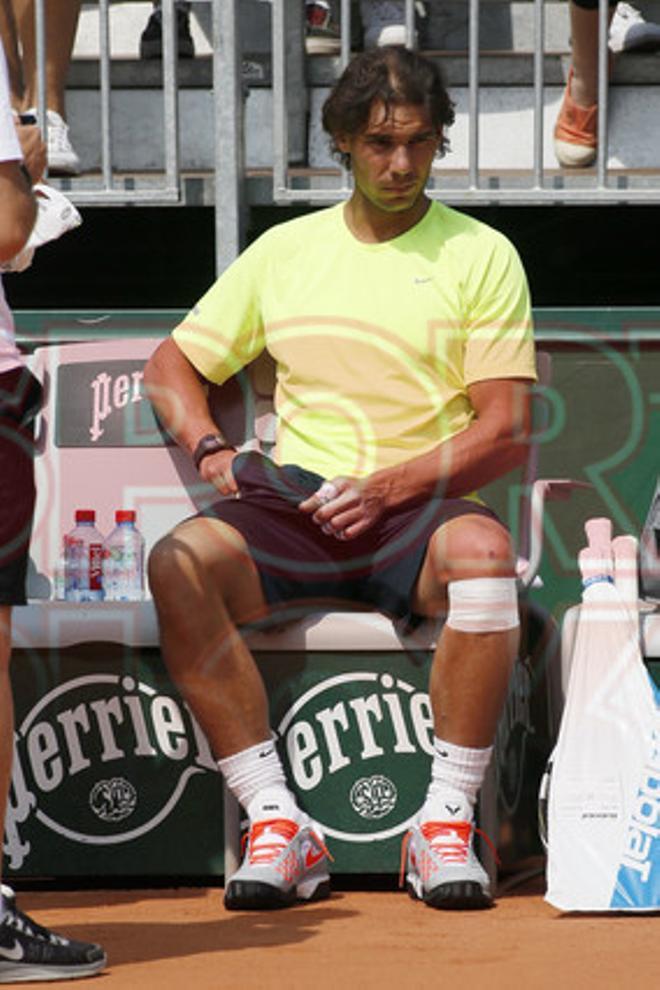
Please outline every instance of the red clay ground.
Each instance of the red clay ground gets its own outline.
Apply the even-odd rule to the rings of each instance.
[[[19,904],[39,921],[80,939],[101,941],[108,952],[109,968],[103,975],[64,985],[101,990],[265,990],[332,990],[451,987],[460,990],[545,990],[584,990],[610,988],[646,990],[660,985],[660,924],[658,916],[563,916],[543,901],[540,879],[500,898],[493,910],[471,914],[437,912],[394,892],[336,892],[329,901],[268,913],[227,913],[221,905],[222,890],[189,888],[153,891],[22,892]]]

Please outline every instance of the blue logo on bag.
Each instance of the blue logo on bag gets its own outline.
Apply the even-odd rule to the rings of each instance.
[[[644,767],[641,784],[634,803],[624,842],[624,849],[610,908],[622,910],[660,909],[660,732],[654,729],[649,759]],[[656,706],[660,708],[660,690],[653,684]]]

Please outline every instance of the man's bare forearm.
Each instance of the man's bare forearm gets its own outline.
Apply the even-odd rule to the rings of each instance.
[[[192,453],[201,437],[209,433],[219,433],[218,428],[210,414],[205,387],[196,371],[172,339],[168,337],[157,349],[147,363],[144,378],[148,395],[162,424],[180,446]]]
[[[455,498],[466,495],[501,477],[525,462],[527,458],[530,428],[529,388],[525,383],[513,381],[507,384],[477,389],[477,414],[469,427],[426,453],[394,467],[374,473],[366,482],[367,490],[381,491],[384,504],[392,506],[414,501],[421,501],[435,496]]]

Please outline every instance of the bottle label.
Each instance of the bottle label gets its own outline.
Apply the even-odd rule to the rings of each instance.
[[[103,567],[104,592],[105,600],[112,601],[134,601],[143,599],[143,541],[135,531],[124,528],[110,536],[105,545]]]
[[[89,590],[101,592],[103,588],[103,548],[102,544],[96,543],[90,543],[88,548],[89,558]]]
[[[75,533],[65,535],[64,542],[64,599],[83,602],[92,601],[101,601],[103,597],[103,542],[88,542]]]

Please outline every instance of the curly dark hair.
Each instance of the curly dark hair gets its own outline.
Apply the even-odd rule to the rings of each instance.
[[[442,133],[438,151],[443,156],[450,146],[443,131],[455,121],[454,105],[448,94],[441,71],[435,62],[402,46],[385,46],[359,54],[352,59],[334,86],[322,109],[322,125],[330,136],[332,153],[346,166],[350,167],[350,156],[338,148],[336,142],[340,136],[356,134],[366,126],[374,99],[382,101],[387,111],[393,105],[409,104],[421,106],[428,110],[432,122]]]

